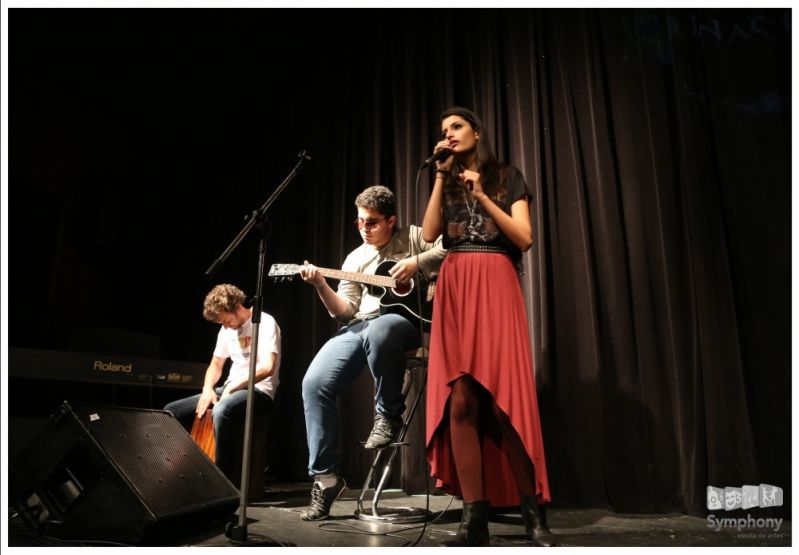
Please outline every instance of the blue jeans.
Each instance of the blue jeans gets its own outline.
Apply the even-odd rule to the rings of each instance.
[[[243,448],[244,427],[246,414],[247,389],[242,389],[234,392],[224,400],[213,405],[212,412],[214,428],[215,450],[215,463],[229,479],[237,475],[239,463]],[[163,409],[171,412],[187,431],[191,430],[200,393],[189,397],[170,402]],[[269,395],[255,388],[254,395],[254,417],[262,417],[269,412],[273,402]],[[223,387],[217,387],[215,391],[219,397],[223,391]]]
[[[366,364],[369,368],[375,381],[376,391],[375,398],[377,411],[391,418],[400,418],[404,409],[404,400],[402,394],[406,353],[420,346],[419,332],[407,319],[397,314],[386,314],[378,317],[344,326],[321,348],[307,370],[302,385],[307,437],[309,452],[309,472],[311,476],[338,470],[340,464],[336,450],[337,434],[337,397],[360,373]]]

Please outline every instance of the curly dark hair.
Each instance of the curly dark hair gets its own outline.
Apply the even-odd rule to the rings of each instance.
[[[373,185],[361,192],[355,199],[355,206],[359,208],[364,208],[376,210],[387,218],[396,215],[396,202],[394,193],[389,189],[382,185]]]
[[[214,287],[207,295],[204,301],[203,310],[203,315],[205,319],[211,322],[216,322],[221,312],[235,312],[237,306],[245,302],[246,296],[244,292],[236,286],[229,284],[221,284]]]

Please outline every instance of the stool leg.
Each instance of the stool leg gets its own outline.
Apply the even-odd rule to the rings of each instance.
[[[369,487],[375,472],[378,462],[382,456],[383,450],[378,450],[376,453],[372,464],[368,472],[360,493],[357,503],[357,509],[356,513],[361,514],[365,514],[364,505],[364,500],[367,491],[372,488]],[[374,498],[372,502],[373,514],[374,512]]]
[[[377,451],[358,500],[356,514],[361,520],[403,523],[420,522],[428,520],[431,515],[429,511],[407,507],[387,507],[382,515],[379,506],[380,498],[392,469],[392,465],[405,437],[410,423],[417,409],[424,390],[424,380],[416,395],[399,432],[395,443],[390,446],[390,452],[388,458],[383,467],[381,476],[377,485],[374,489],[371,510],[364,511],[364,498],[377,469],[389,448]],[[403,389],[403,396],[407,397],[407,395],[414,383],[413,367],[406,368],[408,379],[406,385]],[[386,511],[390,511],[390,515]]]
[[[382,475],[375,492],[372,503],[372,510],[373,514],[378,515],[378,504],[387,480],[390,474],[393,462],[397,452],[397,446],[393,446],[391,449],[391,453],[383,469]]]

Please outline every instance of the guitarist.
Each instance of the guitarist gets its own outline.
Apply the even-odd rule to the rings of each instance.
[[[302,520],[321,520],[329,516],[331,506],[345,488],[345,480],[336,474],[340,464],[336,451],[337,431],[337,397],[359,374],[366,364],[376,383],[376,416],[373,428],[366,442],[366,448],[381,449],[391,444],[402,424],[401,417],[404,407],[402,388],[406,352],[419,347],[420,336],[417,328],[404,316],[392,313],[380,314],[380,299],[371,294],[367,285],[344,280],[339,282],[337,290],[332,289],[316,267],[306,262],[301,274],[303,280],[314,286],[327,311],[343,325],[336,334],[322,347],[309,366],[303,381],[303,398],[309,454],[309,474],[314,478],[309,509],[301,514]],[[397,228],[395,196],[386,186],[376,185],[363,190],[354,201],[357,211],[356,225],[363,243],[347,256],[342,266],[342,271],[374,275],[376,266],[387,260],[398,260],[389,274],[400,282],[410,281],[419,271],[429,278],[436,273],[446,253],[441,244],[441,237],[430,243],[422,240],[420,227]]]

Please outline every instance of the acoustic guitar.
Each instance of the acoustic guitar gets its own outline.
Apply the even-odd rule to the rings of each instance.
[[[424,329],[428,330],[432,315],[432,295],[435,286],[435,282],[430,282],[417,272],[417,278],[407,282],[399,282],[389,274],[389,270],[397,263],[392,260],[386,260],[378,265],[374,274],[357,273],[325,268],[316,268],[324,277],[361,283],[369,286],[371,294],[379,298],[381,314],[394,313],[404,316],[413,324],[418,327],[421,321]],[[303,266],[295,264],[273,264],[269,271],[268,276],[276,279],[290,278],[302,271]],[[420,290],[421,296],[415,292],[417,287],[428,285]]]

